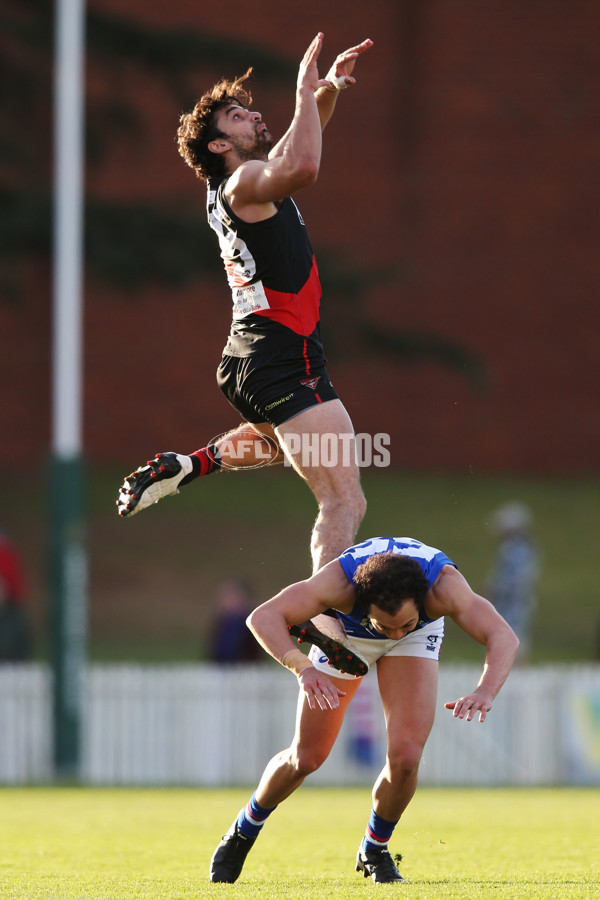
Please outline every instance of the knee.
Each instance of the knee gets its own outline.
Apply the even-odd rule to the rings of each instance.
[[[304,778],[311,774],[321,767],[329,754],[318,747],[296,747],[291,749],[290,758],[290,763],[295,770],[298,776]]]
[[[388,751],[388,758],[387,762],[392,781],[401,781],[413,775],[418,769],[422,756],[423,748],[420,743],[407,741],[392,750]]]
[[[354,503],[354,509],[357,520],[357,524],[360,525],[366,513],[367,505],[366,499],[361,487],[358,486]]]
[[[347,503],[347,510],[353,521],[355,531],[357,531],[365,515],[367,506],[367,502],[361,487],[357,485]]]
[[[367,504],[364,494],[360,485],[337,485],[323,496],[319,504],[322,512],[342,514],[346,520],[354,523],[357,529],[365,516]]]
[[[366,513],[366,500],[361,488],[359,487],[343,498],[343,514],[345,519],[351,526],[355,535],[358,530]]]

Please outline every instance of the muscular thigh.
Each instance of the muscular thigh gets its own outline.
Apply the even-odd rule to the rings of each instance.
[[[328,755],[338,735],[347,709],[359,686],[361,679],[357,678],[353,683],[328,675],[331,681],[341,690],[346,693],[339,698],[339,707],[332,709],[310,708],[303,692],[299,693],[295,734],[293,744],[299,756],[304,751],[315,751],[324,758]]]
[[[381,658],[377,663],[377,675],[386,721],[388,736],[388,744],[408,740],[424,745],[431,730],[434,721],[437,696],[438,674],[438,663],[432,659],[413,657],[386,657]]]
[[[359,469],[356,460],[354,429],[349,415],[339,398],[303,411],[275,429],[279,442],[294,467],[310,485],[318,500],[334,493],[343,501],[346,493],[357,491],[360,480]]]

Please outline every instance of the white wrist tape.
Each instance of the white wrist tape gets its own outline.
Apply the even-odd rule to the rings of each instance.
[[[284,653],[280,660],[281,664],[290,670],[298,677],[304,669],[312,666],[312,665],[307,656],[299,648],[293,648]]]
[[[335,75],[335,67],[332,67],[326,76],[326,80],[330,82],[333,87],[338,91],[346,89],[348,86],[345,75],[339,76]]]

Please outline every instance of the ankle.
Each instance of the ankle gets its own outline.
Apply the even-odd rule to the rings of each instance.
[[[221,457],[219,449],[216,445],[212,444],[188,454],[192,464],[192,472],[182,480],[181,486],[184,486],[199,477],[211,474],[217,471],[221,468]]]

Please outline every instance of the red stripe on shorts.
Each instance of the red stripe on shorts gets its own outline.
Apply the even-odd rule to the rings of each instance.
[[[305,366],[307,375],[310,375],[310,365],[307,353],[307,342],[305,338],[303,341],[303,355],[305,362]]]
[[[311,373],[310,370],[310,364],[309,359],[307,353],[307,342],[305,338],[303,341],[303,356],[305,361],[306,373],[309,377]],[[318,403],[321,403],[322,401],[318,394],[314,393]]]

